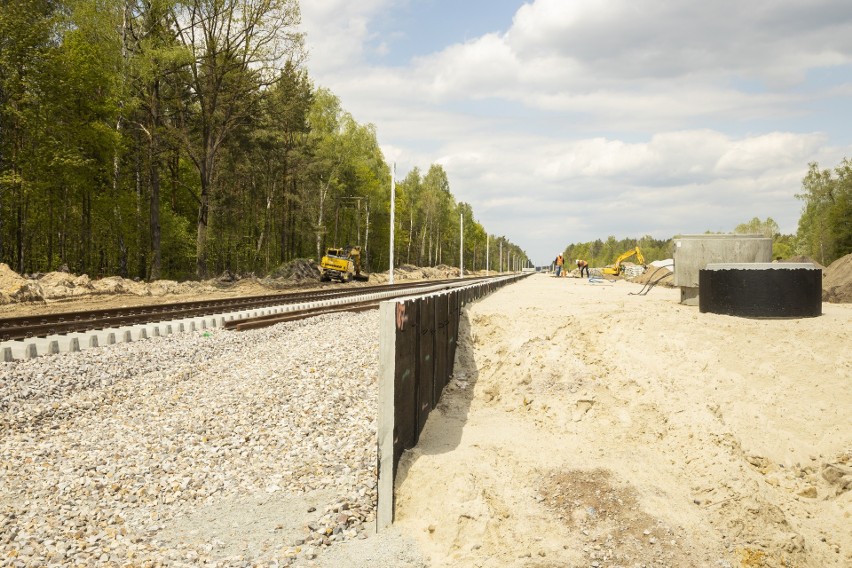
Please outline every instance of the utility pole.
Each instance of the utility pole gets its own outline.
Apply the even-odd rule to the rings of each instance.
[[[391,188],[390,211],[390,251],[389,284],[394,284],[394,252],[395,204],[395,162],[392,163],[391,176]]]
[[[464,231],[463,224],[463,213],[460,213],[460,278],[463,278],[463,268],[464,264],[463,257],[463,241],[464,237],[463,232]]]

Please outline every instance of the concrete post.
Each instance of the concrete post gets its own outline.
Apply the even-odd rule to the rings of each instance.
[[[394,419],[395,415],[394,404],[395,363],[396,353],[396,315],[398,302],[381,302],[379,310],[380,324],[379,385],[378,402],[379,406],[377,432],[378,440],[378,506],[376,524],[377,531],[383,530],[393,523],[394,501]]]

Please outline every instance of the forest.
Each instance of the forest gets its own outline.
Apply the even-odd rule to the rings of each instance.
[[[331,91],[314,85],[307,71],[298,0],[3,0],[0,4],[0,260],[22,274],[64,269],[97,277],[113,275],[150,280],[204,278],[224,272],[264,275],[297,258],[318,258],[327,246],[361,245],[368,268],[379,270],[389,267],[391,168],[381,153],[373,124],[359,124]],[[488,234],[469,204],[455,201],[444,168],[434,163],[422,172],[417,167],[395,185],[395,264],[457,265],[462,255],[467,271],[496,266],[510,258],[526,258],[524,252],[505,237]],[[463,225],[464,252],[458,248]]]

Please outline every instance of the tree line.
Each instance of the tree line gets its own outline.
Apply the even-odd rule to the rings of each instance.
[[[390,169],[379,148],[374,125],[359,124],[331,91],[314,85],[305,66],[304,37],[296,30],[300,20],[298,0],[5,0],[0,3],[0,259],[21,273],[45,272],[64,266],[76,273],[159,279],[203,278],[223,272],[266,274],[297,258],[319,258],[326,246],[361,245],[369,269],[384,270],[389,265],[390,207]],[[424,174],[416,167],[396,187],[395,263],[459,265],[460,216],[464,216],[464,268],[475,271],[526,255],[506,238],[487,234],[468,204],[456,202],[442,166],[433,163]]]
[[[818,163],[810,163],[808,172],[802,181],[802,193],[796,195],[804,204],[796,234],[781,234],[777,223],[770,216],[763,220],[757,217],[733,227],[732,232],[736,234],[760,234],[773,239],[772,258],[789,258],[793,256],[807,256],[825,266],[852,252],[852,162],[845,157],[834,170],[820,169]],[[647,236],[637,239],[630,238],[618,239],[610,235],[605,242],[599,239],[590,242],[572,243],[565,248],[564,256],[569,264],[576,258],[585,259],[593,266],[605,266],[614,262],[620,254],[639,246],[647,262],[671,258],[676,237],[662,240]]]

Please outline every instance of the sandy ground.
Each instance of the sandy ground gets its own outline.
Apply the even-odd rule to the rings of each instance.
[[[697,307],[681,306],[677,289],[654,288],[647,296],[630,295],[641,288],[633,283],[593,284],[581,279],[558,279],[542,274],[506,288],[468,307],[463,324],[454,379],[429,420],[417,447],[403,456],[398,477],[395,531],[414,536],[428,567],[518,566],[523,567],[588,566],[782,566],[813,567],[852,566],[852,389],[852,305],[823,303],[823,316],[807,319],[759,320],[700,313]],[[381,547],[382,536],[367,541]]]

